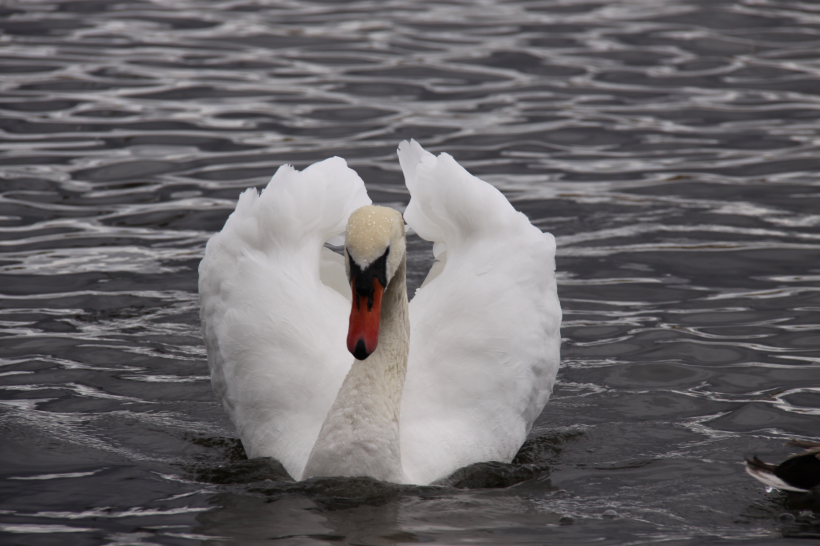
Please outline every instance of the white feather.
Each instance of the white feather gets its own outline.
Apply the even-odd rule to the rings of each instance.
[[[259,196],[254,188],[244,192],[222,231],[210,239],[200,269],[199,286],[202,324],[214,389],[237,428],[249,457],[270,456],[280,461],[292,476],[301,476],[312,446],[352,361],[345,344],[349,303],[340,293],[350,290],[344,277],[344,268],[323,245],[327,239],[344,231],[349,213],[370,202],[360,177],[339,158],[331,158],[299,172],[287,165],[280,168]],[[321,281],[320,270],[328,278],[327,285]]]
[[[554,238],[532,226],[526,217],[515,210],[498,190],[468,173],[446,153],[435,158],[414,141],[400,144],[399,158],[412,197],[404,219],[421,237],[436,242],[442,267],[416,294],[410,305],[411,336],[409,361],[401,412],[402,459],[406,475],[413,483],[427,483],[445,477],[462,466],[483,461],[509,461],[514,457],[550,396],[559,363],[561,311],[556,291]]]
[[[413,141],[400,144],[399,159],[412,197],[404,219],[418,235],[433,242],[437,261],[410,306],[410,350],[400,414],[401,459],[406,481],[426,485],[468,464],[484,461],[511,461],[550,396],[559,364],[561,311],[555,286],[555,239],[532,226],[496,189],[469,174],[447,154],[434,157]],[[314,165],[300,173],[287,166],[280,168],[260,197],[254,189],[244,192],[224,229],[210,240],[200,270],[201,315],[214,388],[235,424],[250,457],[269,456],[279,460],[293,477],[301,476],[320,429],[353,360],[345,344],[350,293],[342,260],[322,245],[343,231],[348,217],[356,208],[370,203],[360,178],[338,157]]]

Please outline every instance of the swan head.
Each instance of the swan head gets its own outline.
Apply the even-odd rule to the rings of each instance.
[[[406,244],[403,218],[398,211],[385,207],[369,205],[358,209],[350,215],[345,233],[345,265],[352,292],[352,305],[347,342],[348,350],[359,360],[364,360],[377,348],[382,298],[389,283],[404,259],[406,250]]]

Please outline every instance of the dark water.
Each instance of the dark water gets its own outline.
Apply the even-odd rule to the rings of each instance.
[[[820,537],[820,508],[808,499],[768,491],[744,474],[741,462],[746,453],[776,461],[789,453],[785,439],[820,437],[820,122],[820,5],[801,1],[533,1],[529,2],[85,1],[44,2],[0,1],[0,448],[0,544],[307,544],[342,543],[643,544],[792,543],[792,537]],[[401,487],[362,480],[287,481],[276,464],[246,460],[228,421],[211,393],[198,319],[197,268],[207,238],[222,226],[242,188],[263,185],[282,162],[300,167],[339,154],[364,177],[374,201],[402,208],[408,200],[394,151],[400,140],[412,137],[434,152],[447,151],[475,174],[495,184],[538,226],[558,237],[559,295],[564,309],[563,365],[554,395],[513,465],[490,464],[464,470],[440,487]],[[428,245],[411,239],[411,283],[417,287],[432,259]]]

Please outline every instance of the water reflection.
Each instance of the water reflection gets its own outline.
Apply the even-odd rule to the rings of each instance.
[[[781,536],[817,537],[816,504],[757,487],[739,465],[745,453],[783,459],[785,438],[816,438],[818,364],[820,209],[818,205],[818,11],[809,3],[761,0],[733,2],[490,2],[352,3],[178,0],[174,2],[63,0],[56,2],[7,1],[0,8],[0,281],[0,532],[3,540],[31,542],[195,544],[222,536],[241,544],[278,538],[292,542],[644,543],[698,539],[771,543]],[[513,466],[484,468],[432,489],[388,489],[379,502],[332,503],[345,495],[294,485],[266,464],[245,460],[210,389],[198,321],[196,272],[207,238],[223,224],[242,188],[262,186],[281,163],[307,164],[338,154],[362,175],[374,200],[402,210],[408,201],[394,153],[398,141],[412,136],[434,151],[448,151],[468,169],[499,187],[539,228],[557,235],[560,297],[564,308],[563,366],[553,398]],[[433,261],[429,243],[409,237],[408,280],[411,295]]]
[[[451,541],[510,533],[534,536],[560,524],[561,515],[545,512],[530,501],[508,495],[487,496],[444,488],[405,489],[369,483],[351,483],[321,484],[315,491],[291,491],[287,496],[268,493],[267,497],[251,496],[244,494],[223,493],[209,500],[220,508],[199,515],[197,519],[201,526],[197,531],[212,536],[228,537],[237,543],[252,544],[276,540],[331,542],[338,541],[385,545],[412,542]],[[536,520],[540,530],[531,528]]]

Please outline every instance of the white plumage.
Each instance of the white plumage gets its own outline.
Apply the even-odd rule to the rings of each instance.
[[[399,157],[411,199],[403,218],[418,235],[433,242],[437,262],[409,305],[410,327],[409,355],[399,418],[401,462],[407,483],[428,484],[470,464],[483,461],[511,461],[548,399],[559,365],[561,311],[555,284],[555,239],[532,226],[495,188],[469,174],[446,153],[434,158],[413,140],[399,146]],[[210,239],[200,270],[201,317],[214,389],[235,424],[249,457],[269,456],[279,460],[294,478],[300,479],[326,417],[354,360],[345,344],[351,295],[343,258],[322,245],[343,232],[350,213],[370,202],[361,179],[339,158],[330,158],[299,172],[287,165],[280,168],[260,196],[254,188],[244,192],[222,231]]]

